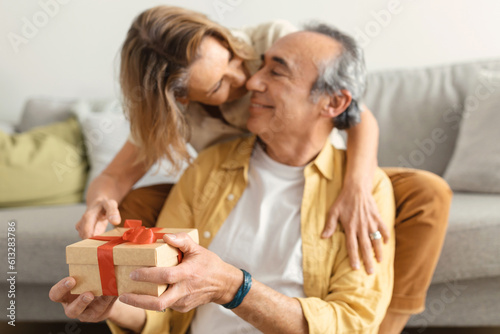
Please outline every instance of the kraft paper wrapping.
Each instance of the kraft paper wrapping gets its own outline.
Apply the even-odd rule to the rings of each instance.
[[[131,293],[159,296],[166,290],[167,285],[133,281],[129,278],[129,274],[136,269],[144,267],[170,267],[178,264],[178,250],[158,239],[154,244],[136,244],[128,242],[113,247],[113,256],[118,294]],[[98,296],[103,295],[98,263],[97,248],[107,242],[98,240],[86,239],[66,247],[66,261],[69,266],[69,275],[75,278],[76,286],[71,290],[71,294],[80,294],[89,291]],[[177,233],[186,232],[197,243],[199,243],[198,233],[197,229],[185,229],[163,228],[156,233]],[[121,237],[128,228],[117,228],[100,235]]]

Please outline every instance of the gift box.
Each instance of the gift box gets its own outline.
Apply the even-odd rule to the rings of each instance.
[[[71,294],[80,294],[90,290],[95,296],[107,295],[116,296],[126,293],[132,293],[159,296],[166,290],[167,285],[133,281],[129,278],[129,274],[136,269],[146,267],[172,267],[182,262],[182,253],[177,249],[163,242],[163,234],[186,232],[197,244],[199,242],[197,229],[155,228],[146,228],[141,225],[141,221],[133,220],[126,220],[125,227],[114,229],[94,238],[86,239],[66,247],[66,257],[69,268],[69,275],[75,278],[76,286],[71,290]]]

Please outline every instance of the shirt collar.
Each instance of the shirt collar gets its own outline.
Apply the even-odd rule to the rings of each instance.
[[[242,168],[245,170],[245,175],[248,168],[249,163],[257,137],[253,135],[242,140],[236,148],[236,154],[228,155],[228,158],[223,162],[221,166],[223,169],[232,170]],[[314,160],[307,165],[306,169],[308,169],[312,166],[315,166],[323,176],[329,180],[333,180],[334,176],[334,157],[335,157],[333,145],[327,139],[323,148]]]
[[[243,139],[234,149],[235,150],[234,154],[229,154],[226,160],[221,164],[221,168],[229,170],[233,170],[241,168],[247,169],[249,164],[255,143],[257,137],[254,134]]]
[[[329,139],[327,139],[323,148],[313,161],[308,164],[307,169],[313,166],[317,166],[316,167],[322,175],[330,181],[334,179],[334,166],[335,150]]]

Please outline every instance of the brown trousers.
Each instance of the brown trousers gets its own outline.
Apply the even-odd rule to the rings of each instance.
[[[393,295],[389,309],[395,312],[409,314],[419,313],[424,310],[426,293],[439,257],[445,236],[452,195],[450,188],[442,178],[432,173],[425,171],[401,168],[383,168],[390,178],[394,189],[396,204],[396,218],[395,225],[396,245],[394,281]],[[132,190],[124,199],[119,208],[123,223],[125,219],[142,219],[144,226],[153,227],[173,184],[162,184]]]

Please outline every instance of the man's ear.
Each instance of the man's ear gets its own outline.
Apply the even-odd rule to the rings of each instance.
[[[343,112],[348,108],[352,101],[352,97],[351,93],[347,90],[344,89],[340,91],[340,94],[329,96],[329,100],[323,109],[322,114],[327,117],[331,118],[335,118]]]

